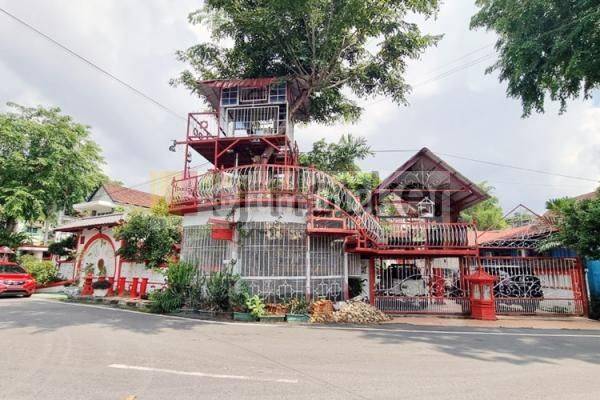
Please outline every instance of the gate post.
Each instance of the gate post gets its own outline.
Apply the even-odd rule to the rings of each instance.
[[[589,308],[590,304],[588,296],[588,288],[586,276],[584,272],[584,263],[581,257],[577,257],[575,265],[579,279],[579,290],[581,294],[581,298],[583,306],[583,310],[584,316],[589,317]],[[571,283],[574,284],[574,282]]]
[[[369,301],[372,306],[375,306],[375,281],[376,277],[375,268],[375,258],[370,256],[369,261]]]

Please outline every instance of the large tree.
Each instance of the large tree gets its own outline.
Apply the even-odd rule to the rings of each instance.
[[[493,195],[494,187],[485,182],[483,182],[478,185],[483,191],[489,195],[489,198],[461,212],[461,219],[470,223],[476,223],[479,230],[483,230],[502,229],[507,227],[508,225],[506,221],[503,217],[503,211],[497,197]]]
[[[499,52],[499,60],[487,70],[488,73],[498,69],[500,81],[508,81],[507,96],[521,99],[524,117],[530,115],[532,111],[544,112],[544,99],[548,94],[551,100],[560,102],[561,112],[565,110],[568,100],[580,97],[589,98],[593,90],[600,86],[600,0],[477,0],[476,4],[481,8],[471,19],[471,28],[483,27],[496,32],[499,37],[496,43],[496,48]]]
[[[378,174],[374,172],[363,172],[356,162],[374,154],[372,151],[365,138],[352,136],[350,133],[342,136],[337,143],[333,142],[328,143],[324,139],[314,142],[312,150],[306,153],[301,154],[300,159],[300,164],[304,166],[312,166],[318,169],[334,175],[340,182],[357,195],[363,204],[367,203],[373,189],[381,182]]]
[[[13,229],[17,220],[33,221],[46,219],[52,216],[59,210],[68,208],[74,203],[81,201],[105,179],[101,169],[103,161],[100,148],[90,137],[89,127],[76,122],[70,117],[61,113],[59,108],[30,108],[8,103],[12,111],[0,114],[0,223],[9,231]]]
[[[551,200],[547,204],[547,208],[554,216],[557,222],[558,232],[552,235],[544,241],[540,243],[539,250],[547,250],[554,247],[565,247],[575,250],[580,256],[594,260],[600,259],[600,191],[595,198],[582,200],[566,199]]]
[[[290,114],[295,120],[331,122],[341,118],[350,120],[358,118],[362,109],[347,95],[352,92],[355,96],[388,95],[397,103],[405,104],[409,87],[403,77],[408,59],[418,58],[425,48],[436,43],[438,37],[422,34],[417,25],[406,21],[407,13],[419,13],[428,17],[434,15],[438,8],[438,0],[206,0],[204,7],[190,14],[189,19],[192,24],[206,24],[212,32],[212,39],[177,53],[178,58],[190,65],[191,69],[183,71],[173,84],[182,83],[195,92],[197,88],[196,79],[223,79],[279,76],[300,79],[305,89],[291,107]],[[306,100],[310,100],[308,113],[298,113]]]

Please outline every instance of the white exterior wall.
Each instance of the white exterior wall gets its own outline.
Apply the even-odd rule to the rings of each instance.
[[[114,277],[116,283],[120,277],[126,277],[126,282],[129,284],[134,277],[149,279],[148,286],[149,290],[162,286],[165,282],[165,276],[159,271],[153,270],[146,268],[144,264],[124,262],[119,255],[114,254],[120,247],[120,241],[117,241],[114,237],[112,228],[104,228],[101,233],[108,238],[99,238],[97,229],[87,229],[83,230],[79,238],[77,249],[78,256],[74,264],[73,271],[69,278],[81,278],[84,274],[86,264],[91,263],[97,265],[99,258],[105,259],[105,266],[107,270],[107,277]],[[93,242],[98,243],[100,241],[109,241],[112,246],[97,246]],[[65,264],[65,273],[68,273],[68,266]],[[97,273],[97,268],[94,268],[94,277]],[[81,235],[84,239],[84,243],[81,242]],[[84,284],[81,279],[80,285]]]
[[[234,222],[272,222],[279,221],[283,223],[306,223],[306,210],[297,208],[285,207],[276,208],[266,207],[246,207],[248,208],[236,209],[229,221]],[[184,215],[183,220],[183,227],[188,226],[207,225],[210,218],[218,218],[223,219],[229,216],[231,209],[223,209],[219,210],[202,211]]]

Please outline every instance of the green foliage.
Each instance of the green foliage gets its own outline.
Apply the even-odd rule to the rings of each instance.
[[[232,272],[231,267],[224,270],[211,273],[206,282],[206,292],[208,305],[213,308],[222,311],[229,311],[234,310],[245,311],[246,301],[250,295],[246,284],[240,280],[240,276]]]
[[[349,277],[348,279],[349,291],[349,297],[352,298],[359,296],[362,294],[365,280],[361,278],[357,277]]]
[[[178,59],[190,65],[192,69],[183,71],[177,79],[172,80],[172,84],[182,83],[195,93],[198,79],[222,79],[264,77],[297,77],[303,89],[299,98],[290,106],[290,114],[294,120],[325,122],[331,122],[341,118],[349,120],[358,118],[362,109],[348,97],[349,92],[362,98],[374,95],[389,95],[397,104],[405,104],[409,88],[403,77],[408,59],[416,59],[427,47],[437,43],[438,37],[422,34],[416,24],[404,21],[407,14],[421,14],[427,17],[434,15],[438,7],[439,0],[349,0],[345,1],[323,0],[207,0],[203,8],[189,14],[191,24],[205,24],[212,32],[212,39],[176,53]]]
[[[49,253],[60,257],[65,256],[71,256],[77,247],[77,236],[73,235],[63,239],[60,241],[52,243],[48,246],[48,251]]]
[[[59,281],[59,274],[58,267],[53,262],[49,261],[40,260],[31,255],[25,255],[19,258],[19,264],[30,274],[31,274],[36,281],[38,285],[44,285],[51,282]]]
[[[500,55],[499,60],[487,70],[488,73],[498,69],[500,82],[508,81],[507,95],[514,98],[521,98],[524,116],[530,115],[532,111],[543,112],[545,96],[549,95],[552,100],[560,102],[562,113],[566,108],[567,100],[576,98],[583,94],[584,98],[590,98],[593,90],[600,86],[600,5],[597,0],[477,0],[476,3],[480,8],[479,12],[472,17],[471,28],[481,27],[494,31],[500,36],[495,46]]]
[[[260,318],[262,316],[266,314],[266,308],[265,304],[261,298],[257,295],[255,295],[247,299],[246,305],[251,314],[256,318]]]
[[[600,193],[596,198],[577,201],[571,200],[567,200],[551,201],[549,204],[557,215],[557,219],[558,232],[552,236],[553,240],[560,244],[554,247],[566,247],[575,250],[582,257],[590,259],[600,259]]]
[[[20,246],[28,240],[27,234],[23,232],[13,232],[0,226],[0,246],[7,246],[14,250]]]
[[[161,290],[150,293],[149,297],[152,302],[150,308],[151,312],[164,313],[168,313],[176,311],[182,307],[186,301],[192,300],[196,295],[201,284],[197,278],[197,271],[194,265],[183,262],[169,264],[166,273],[166,279],[167,283],[166,287]]]
[[[355,137],[350,134],[346,135],[342,135],[338,143],[327,143],[324,139],[314,142],[312,150],[300,156],[300,164],[304,166],[313,166],[318,169],[332,174],[336,174],[346,172],[357,172],[361,170],[356,163],[357,160],[361,160],[374,154],[364,137]]]
[[[478,186],[486,193],[491,196],[488,199],[473,206],[461,212],[460,218],[464,221],[470,223],[476,223],[479,230],[487,230],[502,229],[508,227],[507,223],[503,217],[503,212],[497,197],[492,195],[494,187],[482,181]]]
[[[0,114],[0,214],[8,230],[13,230],[15,221],[19,219],[30,221],[45,219],[53,215],[60,209],[69,208],[72,204],[83,201],[88,194],[100,184],[105,177],[100,170],[103,163],[100,147],[91,140],[89,128],[73,121],[71,117],[61,114],[59,108],[29,108],[9,103],[10,107],[15,111]]]
[[[309,312],[309,304],[306,299],[305,297],[296,297],[292,299],[291,299],[288,305],[289,307],[289,313],[292,314],[308,314]]]
[[[362,204],[367,203],[370,198],[372,191],[379,185],[381,181],[378,174],[375,172],[343,172],[336,176],[339,181],[356,195],[357,195]]]
[[[153,204],[151,208],[151,212],[153,215],[166,217],[170,215],[169,210],[169,205],[165,198],[164,197],[160,197],[158,201],[154,204]]]
[[[180,219],[150,214],[134,213],[128,217],[126,223],[115,229],[115,239],[124,241],[123,246],[116,252],[127,260],[143,263],[149,268],[155,268],[165,263],[173,253],[173,245],[177,243],[181,240],[181,232]]]

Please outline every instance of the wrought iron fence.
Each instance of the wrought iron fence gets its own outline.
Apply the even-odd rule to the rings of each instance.
[[[441,223],[418,220],[409,220],[407,221],[395,221],[386,223],[383,227],[383,236],[382,245],[389,247],[434,247],[438,248],[461,247],[463,248],[476,246],[476,231],[473,225],[461,223]]]
[[[584,315],[584,291],[581,266],[575,258],[525,257],[481,257],[481,264],[485,271],[497,278],[494,288],[494,293],[496,300],[496,313],[501,314],[549,314]]]

